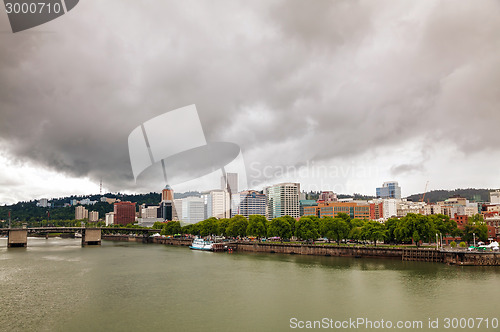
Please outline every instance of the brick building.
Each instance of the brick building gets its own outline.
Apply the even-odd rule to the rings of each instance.
[[[134,223],[135,221],[136,212],[135,203],[134,203],[126,201],[124,202],[120,202],[114,203],[114,224],[126,225],[130,223]]]

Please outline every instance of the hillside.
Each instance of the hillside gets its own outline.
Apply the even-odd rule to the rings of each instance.
[[[444,190],[434,190],[426,193],[425,198],[425,202],[429,202],[433,203],[444,200],[453,196],[458,195],[466,198],[470,201],[479,202],[487,202],[490,200],[489,193],[495,189],[482,189],[468,188],[466,189]],[[423,193],[419,193],[406,197],[412,201],[421,201]]]

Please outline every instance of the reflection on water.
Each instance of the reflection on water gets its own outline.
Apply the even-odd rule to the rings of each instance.
[[[0,239],[0,325],[4,330],[81,331],[97,330],[122,331],[136,330],[203,331],[289,331],[289,320],[293,317],[304,320],[313,320],[325,317],[340,319],[363,317],[371,319],[410,320],[440,317],[496,317],[498,310],[486,304],[488,299],[500,297],[499,267],[455,267],[437,263],[405,262],[389,259],[363,259],[270,254],[209,253],[192,251],[182,247],[104,241],[101,247],[80,247],[80,239],[57,239],[29,238],[27,248],[6,248],[6,239]]]

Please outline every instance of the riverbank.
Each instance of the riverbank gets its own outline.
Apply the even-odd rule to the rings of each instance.
[[[439,250],[427,248],[394,248],[355,246],[337,246],[318,244],[265,243],[238,241],[229,243],[228,247],[237,252],[273,253],[297,255],[329,256],[365,258],[382,258],[397,259],[405,261],[413,261],[436,262],[450,265],[471,266],[500,266],[500,253],[488,252],[471,252]],[[183,239],[152,237],[138,237],[123,235],[103,235],[102,239],[106,240],[117,241],[151,243],[179,246],[189,246],[193,240],[189,239]]]

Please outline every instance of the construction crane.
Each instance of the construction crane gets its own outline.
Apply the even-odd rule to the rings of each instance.
[[[424,202],[425,196],[427,192],[429,181],[426,182],[426,183],[424,192],[422,197],[420,201],[420,202]]]

